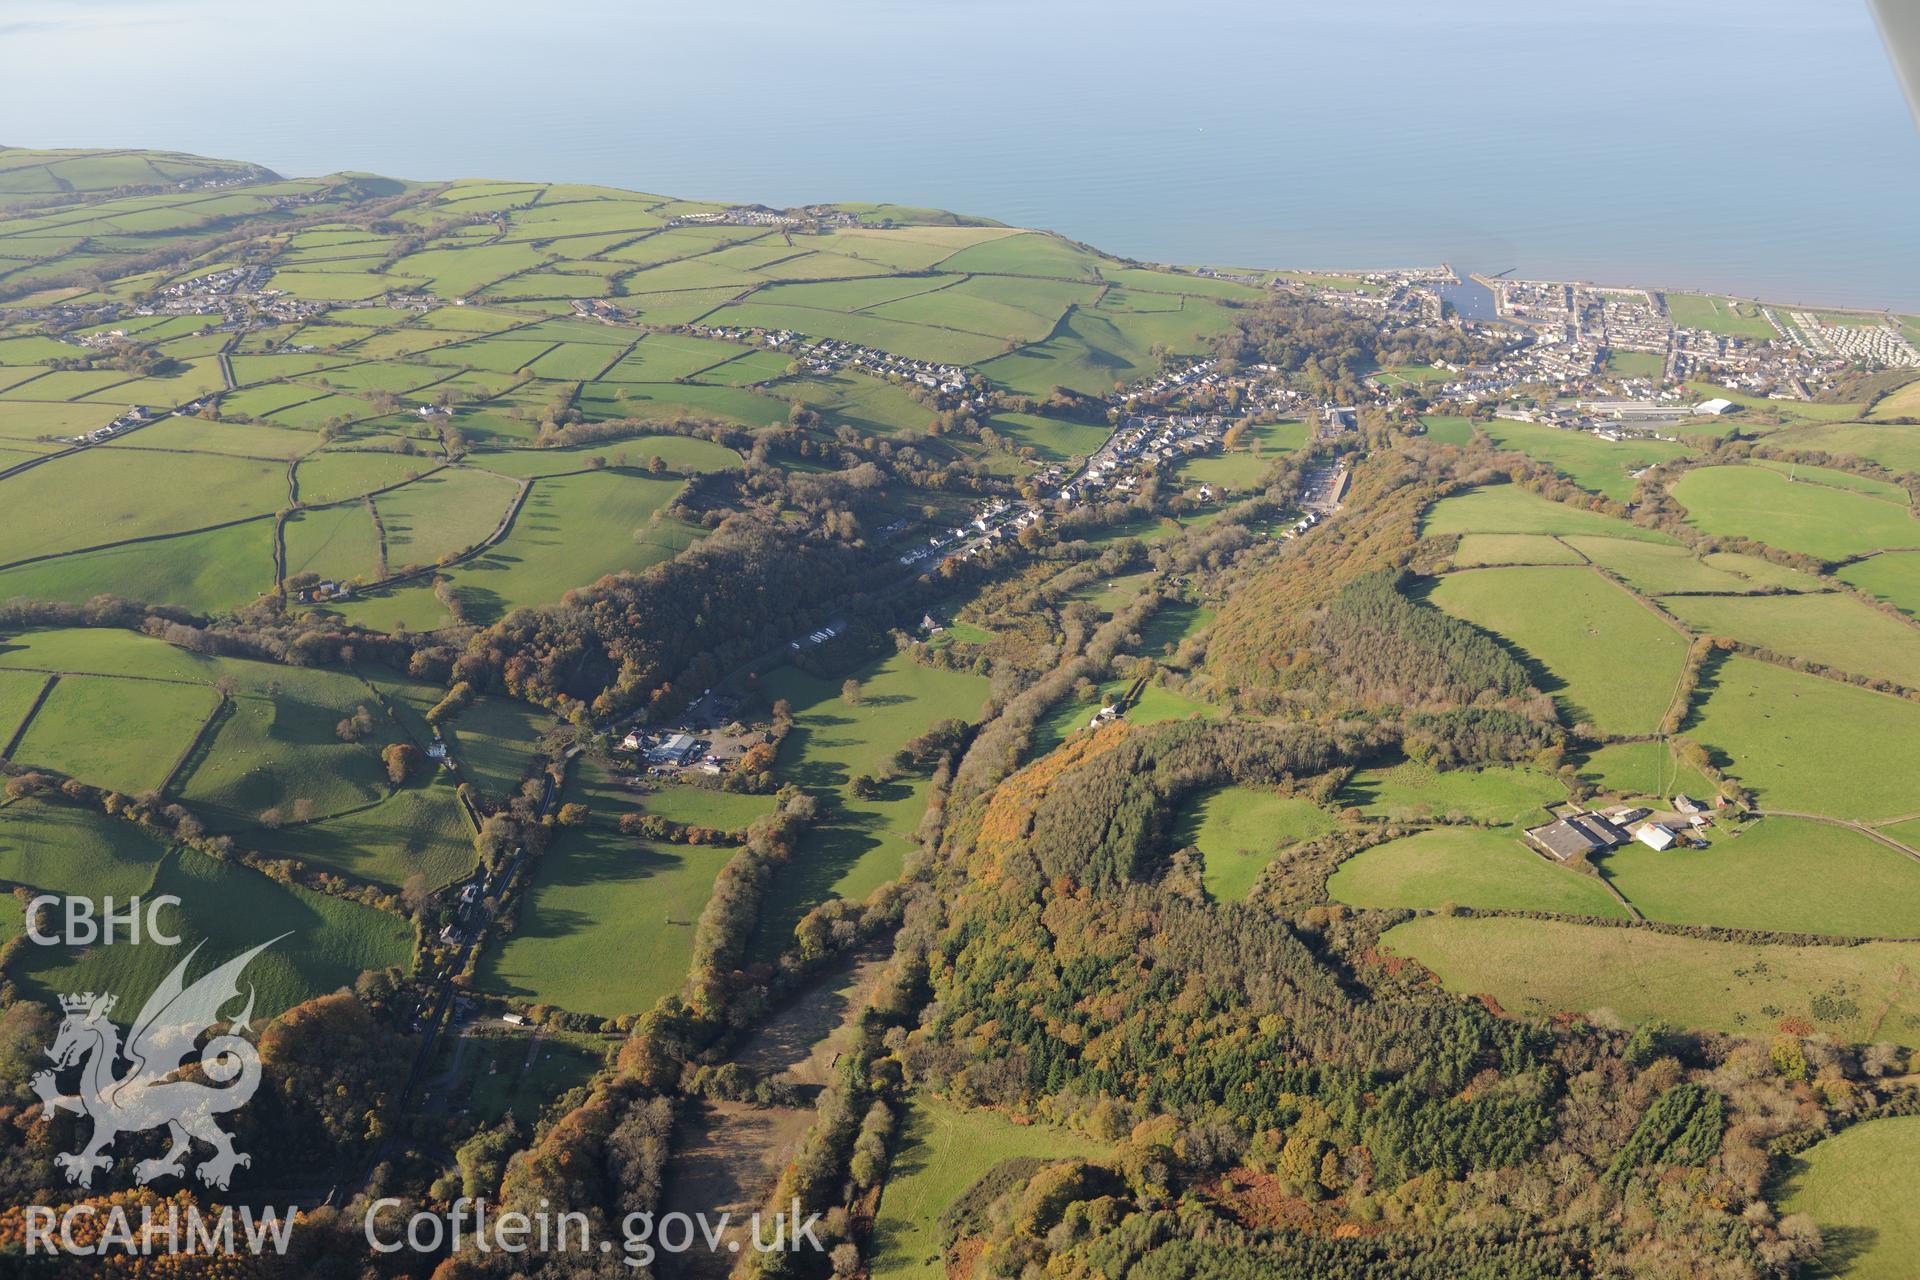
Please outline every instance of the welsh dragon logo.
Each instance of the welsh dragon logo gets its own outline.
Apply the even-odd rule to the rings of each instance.
[[[243,1106],[256,1092],[262,1072],[258,1050],[242,1033],[248,1032],[255,1001],[251,985],[241,1014],[198,1050],[197,1066],[212,1085],[176,1078],[202,1035],[222,1022],[221,1009],[240,996],[238,981],[246,965],[279,938],[241,954],[187,986],[183,977],[199,948],[197,944],[159,985],[129,1028],[124,1046],[110,1016],[116,996],[90,993],[60,997],[64,1017],[48,1055],[57,1065],[34,1076],[31,1083],[49,1113],[67,1108],[94,1121],[91,1138],[81,1151],[55,1157],[70,1183],[90,1188],[95,1171],[112,1167],[110,1149],[118,1136],[167,1126],[172,1144],[164,1156],[137,1162],[134,1172],[141,1185],[166,1175],[183,1176],[194,1138],[211,1146],[215,1154],[197,1164],[196,1175],[208,1186],[226,1190],[235,1167],[250,1165],[250,1157],[237,1151],[215,1118]],[[80,1091],[70,1096],[59,1093],[55,1073],[81,1063]],[[117,1069],[122,1058],[131,1066],[122,1074]]]

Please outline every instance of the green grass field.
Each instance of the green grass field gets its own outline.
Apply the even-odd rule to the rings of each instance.
[[[1920,617],[1920,552],[1889,552],[1844,566],[1838,571],[1837,576],[1881,600],[1891,603],[1910,617]],[[0,593],[4,593],[4,579],[0,579]]]
[[[1472,489],[1437,502],[1424,518],[1422,535],[1497,533],[1580,535],[1637,539],[1670,544],[1673,540],[1658,532],[1542,498],[1513,484]]]
[[[278,810],[283,821],[295,820],[297,806],[304,800],[317,818],[375,802],[387,793],[386,773],[379,759],[380,749],[400,736],[367,688],[351,677],[328,671],[223,662],[222,667],[242,683],[197,748],[178,787],[181,799],[206,815],[212,825],[227,830],[252,826],[269,810]],[[374,717],[373,733],[361,742],[341,741],[335,727],[364,705]]]
[[[1636,589],[1649,595],[1673,592],[1748,592],[1763,585],[1729,569],[1708,564],[1686,548],[1619,538],[1602,538],[1574,535],[1566,539],[1567,544],[1593,562],[1620,576]]]
[[[1465,445],[1471,442],[1474,424],[1470,418],[1448,415],[1430,415],[1419,419],[1426,429],[1427,438],[1444,443]]]
[[[12,756],[16,763],[42,766],[127,795],[137,795],[162,786],[175,761],[188,748],[218,701],[213,689],[199,685],[72,675],[61,677],[33,717]]]
[[[1336,900],[1363,907],[1408,907],[1437,909],[1450,904],[1490,909],[1545,911],[1571,915],[1626,918],[1627,914],[1596,877],[1550,863],[1523,843],[1516,828],[1446,827],[1431,829],[1369,848],[1341,865],[1328,882],[1328,894]]]
[[[1767,340],[1777,335],[1756,304],[1737,303],[1730,299],[1698,295],[1669,293],[1665,298],[1670,317],[1676,325],[1707,330],[1728,336]]]
[[[1857,832],[1824,823],[1768,817],[1743,833],[1710,832],[1710,848],[1656,851],[1635,842],[1606,855],[1601,864],[1607,877],[1649,920],[1843,936],[1920,938],[1920,863]]]
[[[96,809],[28,799],[0,806],[0,878],[46,891],[95,897],[111,895],[123,900],[146,890],[168,845],[140,826],[108,816]]]
[[[1586,569],[1546,567],[1473,570],[1444,576],[1432,590],[1431,603],[1502,637],[1530,667],[1536,684],[1553,695],[1570,723],[1589,721],[1604,732],[1630,734],[1655,730],[1672,699],[1687,649],[1686,640],[1617,586]]]
[[[15,732],[33,707],[49,678],[39,673],[6,671],[0,673],[0,748],[11,742]]]
[[[1623,502],[1630,501],[1636,484],[1630,472],[1689,453],[1685,445],[1648,439],[1608,441],[1593,433],[1496,418],[1483,428],[1499,447],[1522,452],[1552,466],[1580,486]],[[1657,375],[1660,357],[1652,357]]]
[[[410,965],[413,927],[403,918],[348,901],[282,885],[247,868],[217,862],[190,849],[177,849],[160,861],[146,893],[176,895],[183,905],[164,919],[183,938],[180,947],[132,946],[95,947],[77,955],[65,949],[28,948],[9,971],[33,996],[51,1001],[56,993],[82,990],[113,991],[121,997],[113,1013],[117,1021],[131,1020],[149,994],[192,946],[201,945],[190,978],[243,951],[287,934],[249,965],[244,980],[257,991],[256,1019],[263,1022],[293,1004],[352,985],[361,971]]]
[[[1533,769],[1497,766],[1475,769],[1437,771],[1411,760],[1390,767],[1364,769],[1356,773],[1336,799],[1339,805],[1356,809],[1366,818],[1401,822],[1431,820],[1466,820],[1499,827],[1512,824],[1531,825],[1546,818],[1546,807],[1566,799],[1566,789],[1553,777]]]
[[[1018,413],[1005,413],[994,416],[987,424],[995,432],[1021,446],[1030,447],[1042,460],[1057,461],[1089,455],[1107,439],[1108,429],[1104,426]]]
[[[1334,818],[1307,799],[1243,786],[1230,786],[1205,793],[1183,806],[1175,825],[1174,846],[1199,848],[1203,861],[1203,880],[1209,892],[1220,901],[1244,900],[1262,871],[1284,846],[1323,835],[1338,826]]]
[[[826,800],[823,819],[810,831],[795,858],[779,871],[756,936],[755,953],[776,954],[790,942],[792,928],[811,907],[833,896],[859,899],[898,874],[924,809],[927,780],[912,774],[885,785],[874,799],[859,799],[846,788],[855,775],[879,776],[901,745],[941,720],[956,718],[970,722],[978,716],[989,687],[985,678],[924,666],[897,652],[852,673],[862,689],[858,706],[842,699],[840,679],[823,679],[785,665],[767,674],[761,684],[768,699],[787,699],[795,711],[794,727],[780,745],[777,774]]]
[[[1703,634],[1729,636],[1785,654],[1805,658],[1848,673],[1879,677],[1909,688],[1920,688],[1920,630],[1850,596],[1837,593],[1743,597],[1706,596],[1672,597],[1662,602],[1677,616]]]
[[[506,1035],[470,1032],[462,1037],[458,1049],[459,1070],[451,1089],[451,1102],[464,1115],[486,1126],[510,1115],[528,1127],[537,1122],[542,1111],[570,1089],[584,1084],[606,1065],[608,1045],[603,1041],[546,1031],[537,1036],[524,1033]],[[451,1065],[456,1050],[444,1041],[438,1055],[441,1071]]]
[[[244,606],[273,587],[273,521],[264,518],[224,528],[67,555],[0,572],[0,601],[16,597],[82,603],[104,593],[152,604],[169,604],[217,614]]]
[[[1857,492],[1907,505],[1910,497],[1905,489],[1892,482],[1829,467],[1789,462],[1768,458],[1751,458],[1751,464],[1791,478],[1797,482],[1812,483]]]
[[[1672,485],[1673,498],[1687,509],[1689,522],[1709,535],[1749,538],[1781,549],[1836,560],[1885,548],[1920,548],[1920,526],[1904,506],[1823,485],[1793,482],[1769,469],[1747,466],[1715,466],[1691,469]]]
[[[528,772],[537,739],[554,721],[547,711],[503,696],[482,695],[441,728],[461,771],[483,794],[502,802],[511,796]]]
[[[1848,423],[1799,427],[1770,436],[1769,442],[1779,447],[1851,455],[1877,462],[1896,472],[1920,472],[1920,426]]]
[[[506,537],[449,574],[472,619],[490,621],[517,607],[557,603],[567,590],[590,584],[609,573],[638,570],[668,558],[693,541],[697,532],[676,522],[653,517],[679,492],[682,481],[609,471],[536,480]]]
[[[730,848],[654,844],[620,834],[615,825],[619,813],[637,806],[590,762],[569,785],[566,799],[587,802],[592,814],[586,826],[566,831],[539,861],[533,886],[514,932],[483,958],[478,977],[478,989],[607,1017],[646,1011],[662,996],[680,990],[691,958],[694,928],[720,870],[734,853]]]
[[[363,503],[351,503],[301,512],[287,520],[283,528],[287,577],[311,572],[329,580],[371,580],[379,576],[380,536],[371,513]]]
[[[882,1196],[872,1243],[872,1274],[875,1280],[945,1280],[939,1222],[940,1215],[980,1178],[1004,1161],[1027,1156],[1053,1160],[1097,1155],[1098,1144],[1075,1133],[1040,1123],[1019,1125],[992,1111],[959,1108],[923,1093],[910,1102]]]
[[[300,461],[296,473],[301,500],[309,504],[341,501],[404,482],[429,470],[434,465],[433,460],[381,452],[341,450],[309,455]]]
[[[1392,952],[1421,961],[1455,993],[1492,995],[1511,1014],[1538,1017],[1565,1010],[1633,1025],[1657,1016],[1688,1027],[1767,1037],[1787,1018],[1803,1018],[1843,1043],[1890,1042],[1920,1049],[1920,989],[1910,977],[1920,966],[1920,943],[1870,943],[1853,946],[1793,946],[1721,942],[1635,929],[1517,918],[1464,918],[1433,915],[1390,929],[1382,944]]]
[[[1911,779],[1920,768],[1920,704],[1738,656],[1729,659],[1703,681],[1704,704],[1698,703],[1683,730],[1726,760],[1725,770],[1754,792],[1761,807],[1867,821],[1887,819],[1915,812]]]
[[[641,803],[644,812],[687,825],[702,826],[731,831],[743,830],[756,819],[773,811],[775,801],[769,796],[733,793],[691,785],[669,785],[645,796]]]
[[[1539,534],[1472,533],[1461,535],[1452,562],[1459,567],[1474,567],[1498,565],[1579,565],[1585,563],[1585,556],[1557,537]],[[1621,539],[1589,539],[1593,541],[1619,542],[1628,545]]]
[[[282,464],[205,454],[171,454],[90,448],[0,481],[0,502],[4,502],[9,516],[0,527],[0,563],[125,541],[130,538],[200,529],[237,518],[269,514],[286,502],[285,475]]]
[[[1914,1258],[1920,1257],[1920,1218],[1913,1213],[1911,1189],[1920,1174],[1920,1117],[1902,1116],[1853,1125],[1790,1160],[1779,1184],[1777,1202],[1783,1213],[1809,1213],[1821,1228],[1824,1248],[1813,1274],[1857,1280],[1905,1280],[1912,1275]]]
[[[1681,763],[1666,743],[1660,740],[1608,744],[1592,752],[1580,768],[1580,776],[1606,792],[1621,796],[1671,799],[1675,794],[1686,794],[1698,799],[1708,799],[1718,789],[1695,769]]]
[[[247,842],[264,855],[291,858],[398,889],[419,875],[430,888],[447,884],[467,874],[477,862],[469,826],[461,811],[453,782],[447,774],[436,772],[369,806],[308,824],[250,833]]]
[[[384,528],[388,565],[395,571],[406,565],[432,565],[444,556],[467,550],[493,533],[515,493],[512,481],[475,468],[448,468],[378,497],[375,501]]]

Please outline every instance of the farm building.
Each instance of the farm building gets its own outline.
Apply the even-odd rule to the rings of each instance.
[[[1677,838],[1676,833],[1670,828],[1658,822],[1647,822],[1635,831],[1635,838],[1641,843],[1657,851],[1663,851],[1673,846]]]
[[[684,765],[695,750],[695,740],[687,733],[675,733],[670,735],[649,753],[649,761],[656,764]]]
[[[1596,813],[1574,814],[1543,826],[1527,830],[1526,836],[1555,859],[1564,861],[1577,855],[1588,855],[1625,844],[1631,838],[1624,830],[1604,816]]]

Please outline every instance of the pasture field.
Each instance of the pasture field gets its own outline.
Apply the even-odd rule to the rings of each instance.
[[[1437,974],[1450,992],[1491,995],[1511,1014],[1538,1017],[1564,1011],[1631,1025],[1660,1017],[1691,1028],[1767,1037],[1787,1018],[1805,1018],[1819,1032],[1844,1043],[1890,1042],[1920,1049],[1920,989],[1910,976],[1920,969],[1920,944],[1871,942],[1853,946],[1748,944],[1702,939],[1638,929],[1519,918],[1465,918],[1434,915],[1399,924],[1382,937],[1383,948],[1416,959]]]
[[[1920,1255],[1920,1218],[1913,1213],[1911,1189],[1920,1177],[1920,1117],[1902,1116],[1855,1124],[1791,1159],[1778,1187],[1781,1212],[1810,1214],[1821,1228],[1824,1246],[1815,1274],[1856,1280],[1903,1280],[1912,1274],[1913,1260]]]
[[[1817,484],[1857,492],[1907,505],[1910,500],[1907,491],[1899,485],[1880,479],[1833,468],[1757,457],[1749,459],[1750,464],[1788,476],[1796,482]]]
[[[181,681],[211,680],[212,661],[129,630],[114,628],[47,628],[19,632],[0,638],[0,667],[71,673],[122,675]]]
[[[1157,364],[1149,350],[1160,343],[1179,353],[1197,353],[1211,336],[1231,326],[1230,315],[1212,304],[1197,304],[1180,312],[1136,314],[1071,310],[1046,340],[994,358],[980,357],[979,370],[995,382],[1016,392],[1043,397],[1057,384],[1096,396],[1146,376]]]
[[[466,876],[476,863],[471,830],[462,813],[453,781],[437,770],[374,804],[310,823],[250,833],[247,842],[266,856],[289,857],[399,890],[417,875],[433,888]]]
[[[542,733],[555,722],[544,710],[504,696],[482,695],[440,728],[463,775],[484,794],[504,803],[528,774],[534,745]]]
[[[404,565],[432,565],[443,557],[465,551],[492,534],[517,490],[512,481],[478,469],[462,467],[444,469],[374,499],[385,534],[387,562],[396,573]]]
[[[301,459],[295,474],[301,500],[309,504],[337,502],[403,483],[430,470],[435,464],[429,460],[381,452],[343,450],[314,453]]]
[[[1735,655],[1702,675],[1701,694],[1683,731],[1716,752],[1728,773],[1756,794],[1760,807],[1864,821],[1885,820],[1914,812],[1912,779],[1920,768],[1920,704]]]
[[[428,585],[404,585],[371,592],[358,592],[351,600],[326,604],[325,610],[353,624],[383,631],[431,632],[450,625],[453,618]]]
[[[1586,557],[1560,538],[1539,534],[1461,534],[1452,562],[1459,567],[1474,567],[1498,565],[1580,565],[1586,563]],[[1599,539],[1598,541],[1625,541],[1617,539]]]
[[[1920,383],[1910,382],[1886,396],[1875,404],[1868,415],[1870,419],[1893,420],[1910,420],[1920,415]]]
[[[1450,415],[1429,415],[1419,419],[1426,429],[1427,438],[1444,443],[1465,445],[1471,442],[1475,424],[1469,418]]]
[[[648,435],[595,444],[546,449],[490,451],[468,456],[468,464],[510,476],[528,478],[557,476],[590,469],[596,457],[615,467],[646,468],[652,458],[659,457],[669,471],[688,474],[711,472],[741,467],[742,458],[725,446],[694,437],[671,435]]]
[[[1771,436],[1769,442],[1780,447],[1852,455],[1876,462],[1896,472],[1920,472],[1920,426],[1884,424],[1848,423],[1794,428]]]
[[[103,594],[218,613],[243,607],[273,587],[273,520],[259,519],[225,527],[151,541],[130,543],[88,552],[70,553],[0,571],[0,600],[18,597],[81,603]]]
[[[282,821],[295,821],[301,801],[312,806],[312,816],[322,817],[381,800],[389,789],[378,752],[401,736],[367,687],[347,675],[325,670],[271,666],[222,660],[216,669],[235,678],[240,685],[202,738],[177,785],[181,799],[207,817],[210,825],[228,830],[272,823],[262,816],[276,809]],[[363,741],[347,742],[338,737],[337,726],[363,705],[373,717],[373,730]]]
[[[1178,473],[1185,480],[1232,490],[1253,489],[1279,459],[1305,443],[1305,423],[1285,423],[1259,429],[1258,450],[1249,445],[1232,450],[1194,456],[1179,464]]]
[[[1502,484],[1467,490],[1437,502],[1424,517],[1421,531],[1424,536],[1448,534],[1501,533],[1572,535],[1624,538],[1671,544],[1673,540],[1658,532],[1546,499],[1514,485]]]
[[[1632,499],[1636,483],[1630,472],[1691,453],[1686,445],[1649,439],[1610,441],[1590,432],[1574,431],[1533,423],[1496,419],[1483,428],[1499,447],[1518,451],[1552,466],[1580,486],[1624,503]]]
[[[1517,828],[1437,827],[1371,847],[1341,864],[1327,882],[1328,895],[1353,906],[1438,909],[1450,905],[1624,919],[1628,914],[1596,877],[1553,863],[1524,845]]]
[[[197,417],[167,417],[104,446],[110,451],[184,451],[266,459],[292,460],[314,450],[319,441],[310,433],[261,424],[232,421],[210,421]]]
[[[976,1182],[1004,1160],[1036,1158],[1049,1161],[1098,1155],[1099,1145],[1080,1134],[1041,1123],[1019,1125],[992,1111],[961,1108],[923,1092],[915,1095],[909,1104],[886,1181],[874,1229],[871,1272],[875,1280],[943,1280],[948,1273],[942,1258],[940,1215]]]
[[[775,801],[769,796],[727,792],[693,785],[669,785],[646,795],[640,802],[645,813],[692,826],[702,826],[731,831],[745,830],[755,819],[773,812]]]
[[[60,677],[30,722],[12,755],[15,763],[45,767],[128,796],[160,788],[177,758],[188,748],[218,702],[216,692],[203,685],[117,679],[104,676],[70,675]]]
[[[1209,625],[1216,615],[1213,609],[1176,599],[1165,601],[1141,629],[1139,652],[1151,656],[1161,656],[1177,649],[1180,644]],[[982,643],[991,637],[982,634],[970,637],[971,642]],[[956,632],[966,624],[957,624],[952,630]]]
[[[1708,849],[1672,849],[1660,853],[1635,842],[1607,854],[1601,862],[1604,874],[1649,920],[1826,935],[1920,938],[1920,863],[1857,832],[1825,823],[1775,817],[1764,819],[1739,834],[1712,832]]]
[[[1020,447],[1031,448],[1038,457],[1047,461],[1065,461],[1071,458],[1089,456],[1107,439],[1108,431],[1104,426],[1018,413],[1004,413],[993,416],[987,424],[997,433]]]
[[[632,806],[616,797],[597,767],[588,763],[569,786],[566,799],[587,802],[592,813],[586,826],[565,830],[538,863],[535,879],[515,931],[483,959],[477,980],[478,989],[610,1018],[645,1011],[662,996],[681,990],[691,960],[694,928],[719,872],[734,852],[729,848],[649,843],[617,832],[617,811]]]
[[[1920,617],[1920,552],[1888,552],[1846,565],[1837,571],[1837,576],[1881,600],[1892,604],[1910,617]],[[0,595],[4,595],[4,586],[0,584]]]
[[[1203,856],[1203,881],[1214,898],[1225,901],[1243,900],[1263,870],[1282,847],[1328,833],[1338,825],[1335,819],[1307,798],[1242,786],[1230,786],[1205,793],[1184,805],[1175,824],[1174,847],[1196,847]]]
[[[270,514],[286,501],[284,465],[208,454],[172,454],[91,448],[0,480],[0,498],[9,513],[0,526],[0,563],[11,564],[28,558],[122,542],[131,538],[198,529],[244,517]]]
[[[0,671],[0,750],[9,744],[28,713],[33,707],[47,681],[46,675],[35,672]]]
[[[251,947],[288,934],[249,964],[246,981],[257,990],[256,1019],[260,1024],[296,1003],[349,986],[362,971],[411,966],[412,925],[401,917],[345,900],[278,883],[245,867],[218,862],[193,850],[180,847],[160,861],[147,893],[177,895],[183,904],[170,922],[183,939],[179,947],[131,946],[96,947],[78,954],[58,948],[28,948],[10,968],[10,974],[37,997],[51,1001],[57,992],[109,989],[122,997],[112,1014],[121,1023],[132,1020],[147,996],[194,945],[201,944],[188,980]]]
[[[1920,630],[1843,593],[1738,597],[1716,596],[1671,597],[1661,602],[1675,615],[1702,634],[1727,636],[1854,674],[1879,677],[1909,688],[1920,688]]]
[[[1547,807],[1567,799],[1565,786],[1548,774],[1522,767],[1489,766],[1484,768],[1438,771],[1417,762],[1407,761],[1391,766],[1357,771],[1336,799],[1340,807],[1356,809],[1365,818],[1405,822],[1435,820],[1465,820],[1495,826],[1530,825],[1545,819]]]
[[[1707,330],[1727,336],[1766,340],[1778,336],[1757,305],[1749,303],[1739,303],[1729,299],[1690,294],[1669,293],[1664,297],[1671,318],[1676,325]]]
[[[303,573],[317,573],[322,579],[371,580],[379,575],[381,540],[371,512],[363,503],[351,502],[342,505],[303,511],[290,518],[283,527],[286,574],[290,578]]]
[[[529,1128],[539,1120],[542,1111],[569,1090],[585,1084],[606,1065],[609,1043],[584,1036],[574,1036],[548,1029],[538,1033],[538,1048],[532,1048],[534,1036],[525,1034],[500,1035],[468,1030],[459,1046],[459,1072],[450,1090],[452,1103],[485,1124],[494,1124],[509,1114]],[[450,1067],[455,1050],[451,1041],[443,1041],[437,1055],[436,1076]]]
[[[776,766],[780,779],[798,784],[823,800],[823,818],[808,834],[794,858],[779,869],[751,949],[758,957],[775,955],[790,943],[792,928],[809,909],[834,895],[858,900],[898,874],[925,806],[926,778],[911,774],[883,785],[878,796],[867,800],[853,796],[847,786],[855,775],[882,776],[895,752],[911,739],[944,719],[976,720],[989,689],[986,678],[922,665],[896,652],[852,672],[862,691],[857,706],[843,700],[840,680],[814,676],[787,665],[765,674],[761,685],[768,700],[785,698],[795,710],[794,726],[781,743]]]
[[[535,480],[506,537],[448,573],[471,618],[488,622],[517,607],[557,603],[565,592],[615,572],[636,571],[670,557],[699,537],[699,530],[656,516],[680,490],[682,481],[609,470]]]
[[[1673,498],[1687,510],[1689,523],[1713,536],[1748,538],[1783,550],[1797,551],[1828,560],[1839,560],[1880,549],[1920,547],[1920,525],[1903,505],[1823,485],[1791,482],[1784,476],[1764,468],[1737,465],[1693,468],[1672,484]]]
[[[1209,719],[1217,717],[1220,713],[1218,708],[1182,695],[1155,681],[1150,681],[1124,716],[1129,723],[1145,726],[1173,720],[1182,720],[1197,716]],[[1121,681],[1105,692],[1108,698],[1116,697],[1123,693],[1129,682]]]
[[[1538,686],[1554,696],[1570,724],[1587,720],[1606,733],[1631,734],[1654,731],[1672,700],[1688,646],[1686,640],[1619,587],[1587,569],[1547,567],[1473,570],[1446,575],[1432,589],[1431,603],[1504,638],[1529,667]]]
[[[1740,575],[1761,587],[1776,587],[1795,592],[1827,590],[1831,585],[1816,575],[1751,554],[1731,552],[1709,552],[1700,558],[1709,566]]]
[[[169,844],[139,825],[108,816],[95,807],[23,798],[0,807],[0,879],[45,891],[94,897],[112,895],[121,899],[144,892]]]
[[[1620,538],[1601,538],[1576,535],[1564,539],[1567,544],[1591,561],[1611,571],[1645,594],[1662,594],[1674,592],[1745,592],[1759,589],[1760,584],[1736,572],[1706,563],[1687,548]]]
[[[1671,798],[1677,794],[1685,794],[1701,800],[1710,799],[1717,790],[1715,785],[1696,770],[1680,761],[1664,741],[1651,740],[1609,744],[1594,750],[1580,767],[1579,775],[1604,791],[1624,797]]]

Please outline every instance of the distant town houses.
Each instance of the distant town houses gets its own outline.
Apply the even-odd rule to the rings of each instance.
[[[811,207],[798,210],[777,210],[755,205],[677,215],[668,220],[668,227],[694,225],[736,225],[790,230],[815,227],[855,227],[860,225],[859,216],[848,212],[821,207]]]

